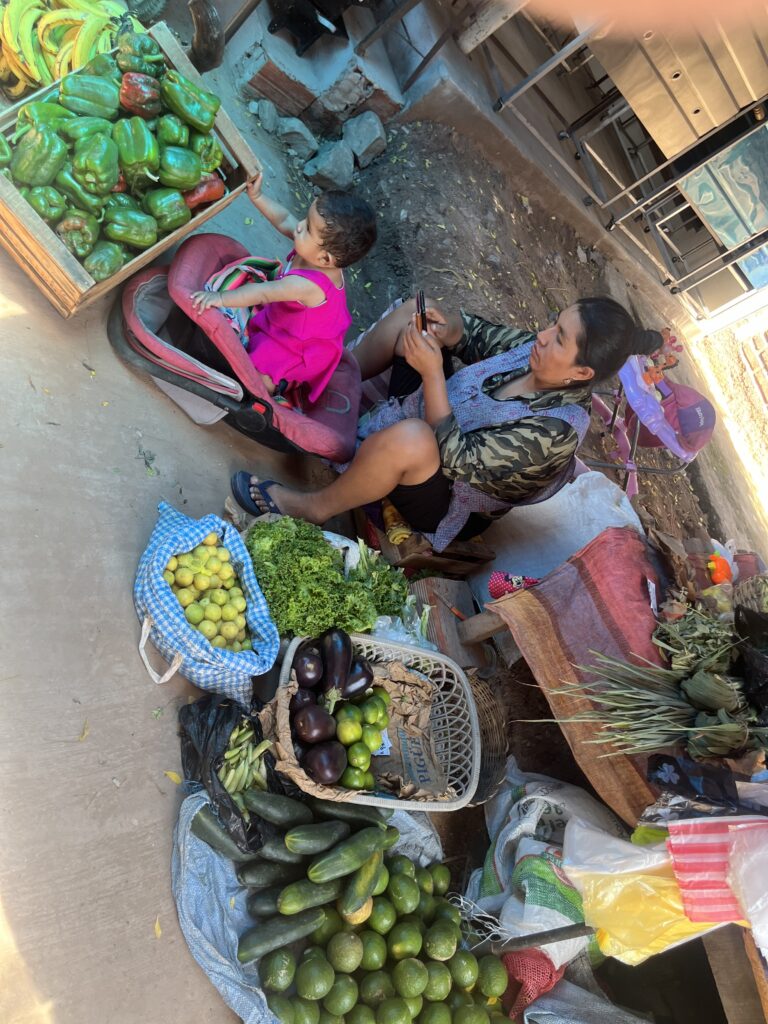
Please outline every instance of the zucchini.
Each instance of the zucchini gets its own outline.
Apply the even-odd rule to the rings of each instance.
[[[399,831],[396,827],[388,826],[384,835],[384,841],[383,850],[389,850],[397,842],[400,837]]]
[[[277,901],[280,914],[287,915],[294,915],[311,908],[322,906],[337,899],[341,891],[342,882],[338,879],[318,884],[304,878],[285,887],[280,894]]]
[[[258,855],[262,860],[285,864],[302,864],[305,858],[302,853],[295,852],[288,848],[284,836],[277,836],[267,841],[258,851]],[[311,828],[312,826],[302,826]]]
[[[312,861],[307,872],[308,879],[317,883],[330,881],[351,874],[359,868],[378,850],[382,850],[385,842],[385,833],[379,827],[367,827],[340,843],[334,848]]]
[[[373,807],[355,805],[345,802],[326,801],[313,797],[309,797],[309,804],[315,814],[327,819],[346,821],[353,827],[374,826],[385,827],[385,823],[393,812],[384,811]]]
[[[246,904],[247,910],[250,916],[257,918],[274,916],[278,913],[277,898],[284,887],[283,885],[277,885],[269,888],[250,893],[247,898]]]
[[[305,875],[304,865],[291,865],[255,860],[239,865],[236,872],[238,880],[241,884],[256,889],[263,889],[280,884],[285,885]]]
[[[377,850],[364,864],[347,879],[342,895],[337,906],[338,911],[345,920],[363,907],[366,902],[373,894],[383,862],[383,854],[382,850]]]
[[[288,832],[285,836],[284,842],[289,851],[302,854],[314,854],[326,851],[348,836],[350,832],[350,826],[344,821],[329,821],[320,823],[296,827]]]
[[[309,824],[314,820],[312,812],[306,804],[292,798],[255,789],[250,787],[242,793],[247,809],[264,820],[286,829],[304,824]]]
[[[246,963],[260,958],[276,949],[283,948],[311,934],[324,921],[324,913],[320,907],[302,912],[289,919],[281,916],[268,919],[253,926],[239,938],[237,955],[240,963]]]
[[[234,841],[219,822],[217,817],[210,804],[205,804],[193,818],[190,827],[192,833],[211,847],[217,852],[235,862],[246,862],[253,859],[253,854],[241,851]]]

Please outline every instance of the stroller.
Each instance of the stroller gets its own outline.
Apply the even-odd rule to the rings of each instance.
[[[620,469],[626,470],[624,489],[631,499],[638,493],[637,472],[673,474],[683,470],[710,441],[716,422],[716,413],[710,401],[693,388],[663,379],[653,385],[647,380],[643,356],[632,356],[619,372],[619,387],[612,395],[614,403],[612,408],[597,395],[593,395],[593,410],[601,417],[616,441],[618,458],[615,463],[584,460],[589,467]],[[676,464],[668,468],[641,466],[635,461],[638,448],[663,448],[676,459]],[[624,416],[618,415],[623,398],[626,402]]]
[[[329,385],[317,403],[301,411],[271,400],[237,333],[220,310],[213,307],[199,314],[192,307],[191,296],[218,270],[249,255],[236,240],[217,234],[193,235],[180,246],[169,266],[152,266],[134,275],[111,310],[108,325],[109,341],[120,359],[148,376],[196,422],[208,426],[221,419],[260,444],[280,452],[312,454],[334,461],[345,462],[354,455],[361,386],[358,362],[345,350]]]

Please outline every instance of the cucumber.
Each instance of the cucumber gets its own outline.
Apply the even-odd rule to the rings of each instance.
[[[253,926],[240,937],[237,954],[239,962],[245,963],[258,959],[276,949],[283,948],[311,934],[324,921],[324,913],[321,908],[315,908],[300,913],[289,919],[281,916],[268,919]]]
[[[285,846],[291,851],[302,854],[314,854],[326,851],[348,836],[350,832],[350,826],[344,821],[329,821],[315,824],[300,826],[290,830],[285,836]]]
[[[396,843],[400,837],[399,831],[396,827],[388,826],[385,833],[383,849],[386,850],[390,849]]]
[[[364,864],[347,879],[342,895],[337,906],[339,913],[345,919],[360,910],[366,902],[373,894],[383,862],[383,854],[382,850],[377,850]]]
[[[278,826],[288,829],[299,825],[311,823],[314,819],[311,811],[307,805],[295,799],[251,788],[244,791],[242,795],[248,810],[265,820]]]
[[[219,853],[235,862],[246,862],[253,859],[253,854],[241,851],[219,822],[217,817],[210,804],[205,804],[197,813],[192,820],[190,827],[191,832]]]
[[[326,801],[311,796],[308,803],[315,814],[327,819],[347,821],[352,827],[374,826],[385,827],[385,823],[393,812],[385,811],[372,807],[353,805],[347,802]]]
[[[340,895],[342,884],[338,879],[320,884],[304,879],[290,884],[283,889],[278,898],[278,911],[284,915],[294,915],[306,910],[324,905],[337,899]]]
[[[277,837],[270,839],[258,850],[258,855],[262,860],[285,864],[302,864],[305,858],[302,853],[295,852],[287,847],[285,839],[282,835]],[[306,828],[315,826],[302,826]]]
[[[269,888],[250,893],[247,898],[246,905],[248,914],[256,918],[271,917],[278,913],[277,899],[284,886],[282,885],[277,885]]]
[[[239,865],[236,872],[239,883],[255,889],[263,889],[280,884],[285,885],[305,875],[304,865],[291,865],[257,860],[253,860],[248,863]]]
[[[331,850],[312,861],[307,872],[308,878],[313,882],[319,883],[330,881],[351,874],[359,868],[377,851],[383,849],[386,833],[376,826],[366,828],[340,843]]]

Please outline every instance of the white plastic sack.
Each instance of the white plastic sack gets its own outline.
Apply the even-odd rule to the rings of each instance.
[[[761,827],[756,829],[738,829],[732,832],[729,864],[728,881],[752,929],[753,936],[764,957],[768,958],[768,889],[765,884],[768,877],[768,843],[767,830]]]

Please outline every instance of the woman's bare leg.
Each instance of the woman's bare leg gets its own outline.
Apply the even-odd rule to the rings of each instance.
[[[317,524],[322,524],[335,515],[383,498],[400,484],[413,485],[426,482],[440,467],[439,449],[432,429],[423,421],[416,419],[407,419],[376,433],[363,442],[348,469],[329,485],[315,492],[300,492],[279,484],[270,487],[268,493],[282,513],[302,518]],[[252,485],[251,494],[257,505],[264,500],[256,488]],[[252,477],[252,484],[258,483],[257,477]]]
[[[415,300],[409,299],[374,325],[360,344],[352,350],[352,354],[358,362],[363,380],[371,379],[388,368],[391,364],[395,355],[402,354],[400,336],[401,332],[415,312]]]

